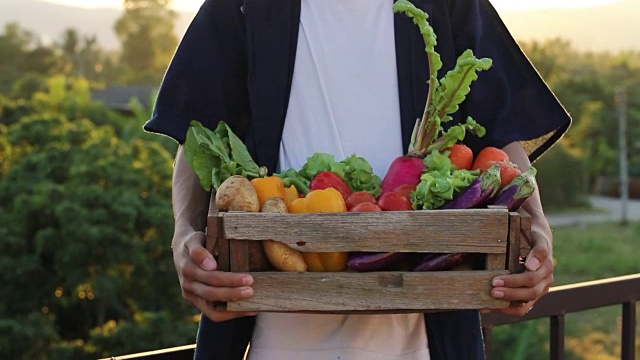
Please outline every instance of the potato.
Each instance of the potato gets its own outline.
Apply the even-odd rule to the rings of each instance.
[[[239,175],[235,175],[226,179],[217,190],[215,197],[216,205],[220,211],[235,211],[260,212],[260,205],[257,193],[247,178]]]
[[[302,254],[298,251],[293,249],[287,245],[273,240],[266,240],[262,242],[266,256],[273,266],[282,271],[303,272],[307,270],[307,266]],[[261,212],[287,213],[287,207],[283,199],[278,197],[267,199],[264,203]]]

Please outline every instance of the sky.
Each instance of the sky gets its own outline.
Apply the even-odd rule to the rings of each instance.
[[[620,0],[490,0],[498,11],[524,11],[533,9],[556,8],[560,7],[569,8],[575,8],[592,7],[622,1]],[[122,0],[44,0],[50,2],[79,7],[106,8],[119,8],[122,4]],[[174,0],[173,5],[177,10],[196,11],[204,0]]]

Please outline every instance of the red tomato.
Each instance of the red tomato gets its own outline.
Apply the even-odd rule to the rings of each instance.
[[[346,198],[346,203],[347,209],[350,209],[357,205],[361,203],[376,203],[376,201],[375,197],[371,194],[367,192],[363,191],[356,191],[358,192],[354,192]]]
[[[503,150],[493,147],[484,147],[478,154],[473,164],[472,169],[477,170],[479,169],[482,173],[486,171],[495,162],[508,162],[509,160],[508,156]]]
[[[406,184],[399,186],[392,191],[394,192],[398,192],[404,195],[410,199],[410,195],[412,191],[414,191],[417,186],[416,184]]]
[[[461,144],[455,144],[451,147],[444,150],[450,151],[449,157],[453,165],[459,170],[465,169],[466,170],[471,170],[474,161],[474,157],[473,152],[470,148],[465,145]]]
[[[377,204],[369,202],[363,202],[356,205],[348,211],[353,212],[373,212],[382,211],[382,210]]]
[[[380,196],[378,200],[378,204],[383,211],[392,211],[413,210],[411,201],[409,197],[399,192],[389,192]]]
[[[521,170],[517,168],[515,164],[508,162],[494,162],[499,164],[500,168],[501,183],[501,187],[508,185],[515,177],[521,174]]]

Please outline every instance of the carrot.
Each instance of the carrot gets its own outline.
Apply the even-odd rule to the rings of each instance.
[[[484,147],[478,154],[472,166],[472,170],[480,170],[482,174],[488,169],[496,162],[509,162],[509,158],[507,154],[502,150],[494,147]]]
[[[459,170],[463,169],[467,170],[471,170],[474,160],[474,155],[472,150],[468,146],[461,144],[454,144],[453,146],[445,149],[445,151],[450,151],[449,157],[453,165]]]

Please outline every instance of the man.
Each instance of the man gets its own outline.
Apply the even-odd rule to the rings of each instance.
[[[330,152],[341,159],[355,152],[371,162],[377,175],[383,176],[392,159],[406,151],[415,119],[422,115],[427,92],[428,65],[422,39],[416,26],[405,15],[392,13],[392,0],[207,0],[182,41],[163,82],[154,116],[144,128],[184,141],[189,122],[196,119],[212,129],[223,119],[242,137],[256,162],[273,170],[292,167],[297,168],[315,151]],[[174,260],[185,298],[203,312],[196,353],[197,359],[241,359],[251,340],[250,359],[480,359],[484,357],[478,311],[366,316],[220,313],[208,308],[205,301],[228,301],[252,296],[251,276],[216,271],[216,261],[202,246],[209,197],[189,168],[180,147],[176,160],[173,182],[173,197],[176,226],[173,242]],[[502,147],[523,170],[564,134],[571,120],[522,53],[487,0],[420,0],[413,3],[428,13],[439,40],[436,49],[442,57],[444,71],[452,69],[460,52],[471,48],[477,56],[493,58],[494,67],[481,75],[457,115],[464,119],[469,114],[488,129],[482,140],[468,136],[466,143],[476,151],[486,146]],[[503,311],[516,315],[525,314],[548,289],[553,279],[551,235],[537,192],[524,206],[532,216],[532,250],[527,257],[525,273],[494,278],[492,296],[521,304]]]

